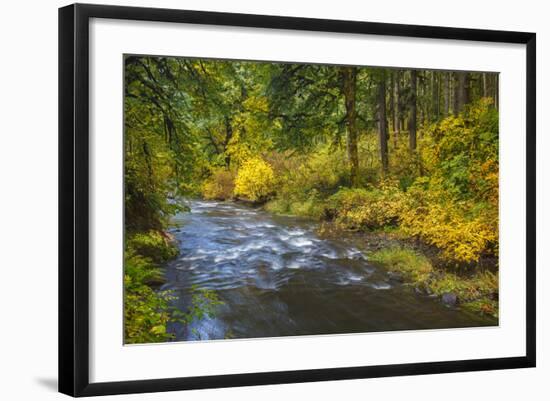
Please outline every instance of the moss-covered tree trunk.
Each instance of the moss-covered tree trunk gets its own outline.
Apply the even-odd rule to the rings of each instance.
[[[382,175],[386,176],[388,172],[388,134],[387,130],[386,109],[386,89],[385,74],[381,75],[378,85],[378,116],[379,134],[380,156],[382,171]]]
[[[417,77],[417,70],[411,70],[411,85],[410,108],[410,113],[409,136],[409,148],[411,152],[416,151],[417,139]]]
[[[399,133],[402,129],[401,114],[402,114],[401,109],[401,99],[400,97],[401,87],[400,83],[401,79],[401,75],[399,70],[395,70],[395,77],[394,81],[395,87],[391,89],[395,91],[394,98],[394,111],[395,109],[394,118],[394,147],[396,148],[398,147]]]
[[[464,72],[457,72],[457,113],[462,112],[465,105],[469,103],[470,93],[470,78],[468,73]]]
[[[357,116],[356,109],[356,85],[357,71],[355,67],[342,67],[343,85],[343,92],[345,100],[346,113],[347,141],[347,153],[350,166],[350,182],[352,187],[356,187],[358,184],[358,170],[359,160],[358,162],[357,133],[356,120]]]
[[[443,91],[444,95],[444,103],[443,116],[446,117],[449,115],[450,103],[450,72],[445,72],[444,75]]]
[[[225,161],[226,169],[228,170],[230,169],[231,161],[231,157],[227,150],[228,150],[228,147],[233,135],[233,130],[230,118],[226,116],[225,117],[225,137],[223,145],[225,156]]]

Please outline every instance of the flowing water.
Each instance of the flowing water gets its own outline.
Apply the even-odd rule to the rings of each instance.
[[[166,266],[167,283],[162,288],[173,290],[176,298],[172,303],[184,312],[190,306],[192,287],[214,290],[223,302],[213,317],[206,317],[189,325],[173,324],[168,329],[175,334],[176,340],[201,340],[366,332],[487,326],[497,324],[495,320],[470,314],[458,309],[447,307],[435,299],[417,294],[408,287],[396,281],[382,268],[373,266],[361,251],[344,239],[336,240],[321,239],[315,234],[316,224],[308,220],[285,216],[277,216],[241,205],[227,202],[190,201],[191,212],[178,214],[173,222],[179,227],[171,231],[180,244],[180,256]]]

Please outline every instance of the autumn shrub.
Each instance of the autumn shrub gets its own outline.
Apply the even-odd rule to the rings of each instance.
[[[264,205],[264,209],[272,213],[285,215],[286,214],[290,214],[290,200],[286,198],[282,197],[283,198],[277,197],[269,201]]]
[[[400,218],[401,227],[408,235],[418,237],[442,250],[442,256],[448,260],[463,263],[477,262],[484,252],[495,246],[498,241],[498,232],[494,226],[498,226],[498,213],[488,208],[480,207],[471,201],[458,200],[453,198],[436,186],[431,186],[427,179],[420,179],[408,190]]]
[[[498,256],[498,186],[499,174],[498,151],[498,113],[486,98],[467,106],[464,112],[456,116],[450,116],[436,123],[422,125],[419,131],[417,150],[409,150],[406,134],[390,140],[391,153],[389,170],[385,178],[381,176],[376,136],[364,135],[359,142],[360,184],[357,188],[349,188],[349,168],[345,147],[320,143],[313,152],[299,156],[285,155],[284,160],[278,159],[277,166],[285,166],[277,171],[277,197],[267,204],[268,210],[286,214],[296,214],[333,220],[343,228],[358,230],[372,230],[398,227],[400,233],[418,239],[439,249],[442,259],[455,264],[475,264],[483,255]]]
[[[397,185],[396,181],[384,181],[377,187],[371,187],[367,189],[359,188],[344,188],[329,198],[325,214],[329,217],[333,217],[337,223],[347,228],[358,229],[374,229],[386,226],[394,226],[398,224],[403,207],[404,195]]]
[[[270,151],[262,154],[262,159],[271,166],[275,175],[277,183],[279,183],[285,180],[290,173],[295,171],[299,168],[303,161],[303,157],[299,155],[297,156],[295,152],[289,151]]]
[[[490,201],[494,204],[498,199],[498,111],[492,107],[490,99],[483,99],[468,106],[467,111],[457,116],[449,116],[437,124],[431,125],[424,134],[425,137],[432,138],[430,147],[425,146],[423,164],[430,166],[430,171],[435,178],[439,178],[443,188],[450,195],[464,199],[470,199]]]
[[[364,188],[342,188],[328,199],[325,214],[328,219],[333,219],[337,221],[348,228],[360,228],[362,225],[360,221],[355,222],[349,215],[355,213],[353,212],[372,200],[372,193]]]
[[[425,128],[420,152],[422,168],[427,175],[416,179],[406,192],[405,202],[400,219],[400,223],[405,233],[420,238],[442,250],[442,256],[450,261],[461,263],[476,263],[483,254],[498,255],[498,178],[499,174],[498,161],[498,113],[487,98],[467,106],[466,111],[457,116],[451,116]]]
[[[250,201],[259,202],[266,201],[274,193],[275,177],[273,170],[269,164],[259,158],[252,158],[244,162],[240,167],[236,176],[234,192],[236,196],[242,197]]]
[[[371,185],[377,185],[381,178],[381,166],[379,154],[379,144],[377,135],[362,135],[358,141],[358,155],[359,161],[357,183],[358,187],[367,187]],[[349,177],[349,166],[346,170],[346,177]],[[348,156],[345,153],[341,155],[345,160]]]
[[[266,205],[266,209],[274,213],[298,215],[317,218],[324,217],[327,200],[341,189],[349,185],[349,177],[350,171],[347,159],[346,148],[329,143],[318,145],[313,152],[297,155],[284,153],[284,157],[274,154],[268,156],[276,174],[276,197]],[[359,143],[359,180],[362,185],[369,185],[378,181],[379,168],[377,159],[372,157],[371,150],[377,143],[369,137],[365,136]]]
[[[315,191],[311,191],[308,198],[302,201],[295,201],[290,203],[290,209],[289,207],[290,214],[295,215],[315,218],[319,218],[323,215],[325,207],[323,202],[317,195]]]
[[[405,136],[401,136],[397,142],[392,142],[392,147],[391,152],[392,156],[389,160],[389,166],[390,176],[396,179],[399,187],[405,192],[408,188],[421,173],[425,173],[426,167],[423,163],[421,150],[426,149],[427,142],[431,139],[425,136],[419,139],[419,152],[411,152],[408,143],[408,138]]]
[[[325,202],[319,197],[317,192],[313,189],[307,198],[300,197],[300,200],[291,197],[281,196],[271,200],[265,205],[265,209],[270,212],[278,214],[301,216],[318,219],[322,217],[325,211]]]
[[[232,171],[222,168],[214,170],[211,176],[203,183],[202,190],[202,195],[204,199],[211,200],[225,200],[232,199],[235,186],[235,180],[236,174]]]
[[[296,169],[290,177],[290,183],[297,189],[309,194],[312,190],[320,194],[330,194],[336,191],[338,187],[346,183],[348,172],[345,153],[340,149],[334,149],[329,146],[325,146],[318,151],[307,156],[300,166]]]
[[[342,149],[329,145],[320,145],[315,152],[298,155],[284,153],[284,157],[272,155],[268,156],[271,164],[274,168],[276,177],[275,184],[276,196],[266,204],[266,209],[274,213],[296,215],[317,218],[322,217],[326,198],[338,191],[341,186],[348,184],[349,176],[345,153]]]

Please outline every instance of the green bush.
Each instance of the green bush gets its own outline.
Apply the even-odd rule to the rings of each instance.
[[[151,230],[145,233],[136,233],[129,236],[126,240],[127,249],[134,253],[150,259],[155,263],[162,263],[178,255],[178,248],[173,239],[166,234],[158,231]]]
[[[334,218],[336,222],[346,228],[353,229],[375,229],[382,228],[386,226],[394,226],[398,224],[400,215],[403,209],[404,195],[395,182],[385,181],[380,184],[378,188],[361,189],[353,188],[352,189],[346,188],[341,190],[329,198],[325,215]]]
[[[265,206],[266,210],[273,213],[309,217],[318,219],[321,218],[325,210],[325,205],[314,190],[308,197],[302,200],[298,200],[287,197],[279,197],[268,202]]]
[[[147,283],[153,280],[158,280],[161,276],[161,272],[150,259],[127,251],[125,255],[124,294],[124,325],[125,343],[141,343],[162,342],[171,337],[166,331],[166,326],[170,318],[170,314],[168,305],[171,298],[170,292],[155,292]]]
[[[349,179],[349,173],[346,161],[346,156],[342,149],[325,146],[315,153],[307,155],[297,169],[291,172],[287,178],[287,185],[291,190],[286,192],[302,192],[307,194],[313,191],[322,195],[330,194],[337,190],[339,186],[346,184]]]

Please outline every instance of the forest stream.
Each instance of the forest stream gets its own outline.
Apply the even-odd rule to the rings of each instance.
[[[223,304],[217,307],[215,316],[193,321],[190,325],[172,323],[167,330],[175,335],[175,341],[287,336],[466,327],[495,325],[495,320],[446,306],[436,299],[416,294],[413,289],[398,281],[382,268],[372,265],[361,251],[344,239],[321,239],[316,233],[317,224],[313,221],[294,217],[273,215],[261,210],[230,202],[189,201],[190,212],[177,214],[173,220],[176,227],[169,230],[179,242],[180,252],[176,259],[166,264],[166,283],[162,289],[174,290],[173,306],[185,311],[189,306],[193,287],[215,291]]]

